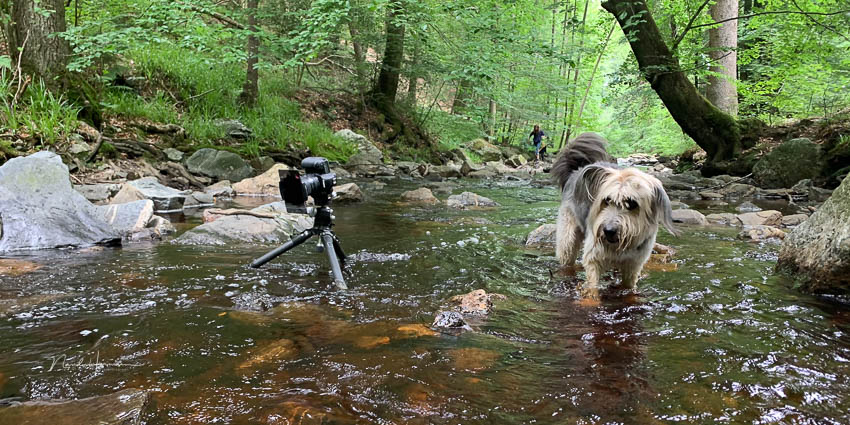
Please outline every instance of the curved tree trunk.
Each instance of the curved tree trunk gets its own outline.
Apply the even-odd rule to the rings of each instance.
[[[734,159],[742,150],[740,132],[736,120],[731,116],[721,111],[700,95],[681,69],[678,59],[672,55],[648,9],[645,0],[607,0],[602,3],[603,8],[616,18],[630,44],[639,65],[639,69],[663,102],[673,118],[686,134],[708,153],[708,162],[703,173],[712,174],[723,171],[721,164]]]
[[[12,18],[14,22],[14,36],[15,48],[10,49],[13,58],[17,56],[13,53],[22,48],[21,67],[25,72],[43,80],[49,85],[54,85],[55,80],[64,73],[70,54],[70,47],[66,40],[54,34],[66,31],[64,0],[43,0],[37,3],[31,0],[15,0],[12,4]]]
[[[709,54],[712,60],[711,71],[720,75],[710,75],[708,79],[708,85],[706,89],[706,96],[710,102],[723,111],[733,116],[737,115],[738,106],[737,91],[735,82],[737,77],[737,26],[738,21],[733,19],[723,23],[718,27],[709,29]],[[720,0],[710,8],[711,17],[716,21],[720,21],[736,17],[738,13],[738,0]]]

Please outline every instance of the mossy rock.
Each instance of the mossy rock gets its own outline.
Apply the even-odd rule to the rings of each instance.
[[[782,144],[769,153],[763,156],[753,167],[753,177],[760,186],[768,189],[789,188],[801,180],[814,178],[821,175],[824,167],[820,146],[805,138],[799,138],[790,140]]]

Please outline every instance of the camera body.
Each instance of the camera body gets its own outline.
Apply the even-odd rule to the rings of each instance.
[[[333,188],[336,183],[336,175],[330,172],[329,160],[322,157],[308,157],[303,160],[301,164],[306,173],[302,176],[297,170],[280,170],[280,176],[279,189],[282,197],[287,206],[292,206],[296,209],[303,209],[308,197],[312,196],[317,206],[327,206],[333,196]]]

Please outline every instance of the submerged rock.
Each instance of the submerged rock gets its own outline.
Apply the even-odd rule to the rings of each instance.
[[[453,195],[448,198],[447,205],[452,208],[461,209],[466,209],[484,207],[496,207],[501,205],[491,199],[481,196],[472,192],[464,192],[459,195]]]
[[[231,152],[208,148],[204,148],[197,151],[186,160],[186,166],[191,173],[198,174],[213,178],[219,180],[239,181],[252,176],[254,172],[253,168],[243,159],[238,155]]]
[[[758,212],[763,210],[763,209],[752,203],[747,201],[742,203],[736,207],[736,210],[743,213],[752,212]]]
[[[845,178],[829,199],[810,217],[787,236],[779,253],[777,269],[793,275],[806,291],[820,293],[850,293],[850,178]]]
[[[745,225],[738,236],[742,239],[755,241],[759,242],[771,239],[781,240],[786,237],[786,233],[783,231],[775,227],[766,225]]]
[[[15,403],[8,407],[0,408],[0,423],[21,425],[34,424],[51,424],[55,425],[66,424],[131,425],[141,424],[144,411],[150,398],[148,391],[136,389],[126,389],[112,394],[75,400],[51,401],[32,401],[20,403]]]
[[[120,244],[121,235],[102,219],[95,206],[71,187],[68,169],[57,155],[45,150],[26,157],[13,158],[0,167],[0,252],[68,247],[82,247],[96,245],[111,245]]]
[[[4,259],[0,258],[0,276],[8,276],[15,277],[30,273],[39,269],[42,266],[33,262],[14,259]]]
[[[460,295],[453,296],[449,301],[455,304],[459,312],[466,315],[488,315],[492,308],[494,300],[503,300],[507,298],[503,295],[497,294],[488,294],[482,289],[478,289],[469,293]]]

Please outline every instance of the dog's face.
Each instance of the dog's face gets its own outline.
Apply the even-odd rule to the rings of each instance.
[[[672,225],[670,202],[659,180],[636,169],[621,169],[593,164],[581,173],[582,182],[577,186],[588,193],[586,200],[590,203],[587,216],[589,229],[599,242],[618,250],[632,249],[643,243],[656,232],[659,224],[665,226],[672,234],[676,233]]]

